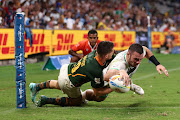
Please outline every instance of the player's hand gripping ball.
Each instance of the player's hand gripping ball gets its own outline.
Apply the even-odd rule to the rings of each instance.
[[[123,81],[123,78],[122,80],[120,75],[115,75],[113,76],[109,79],[109,84],[110,88],[114,90],[116,92],[121,93],[125,93],[129,91],[130,89],[130,84],[127,86],[126,87]]]

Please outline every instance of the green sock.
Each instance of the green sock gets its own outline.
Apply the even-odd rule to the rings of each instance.
[[[69,103],[69,99],[71,99],[66,97],[62,97],[60,98],[47,98],[46,104],[54,104],[55,105],[66,106],[71,105]]]
[[[50,80],[48,80],[48,81],[40,83],[36,85],[36,89],[37,91],[42,90],[40,89],[50,88]]]

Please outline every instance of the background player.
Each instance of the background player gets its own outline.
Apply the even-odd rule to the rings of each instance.
[[[69,51],[69,54],[73,56],[74,57],[72,57],[70,62],[75,62],[79,61],[82,57],[88,54],[96,49],[98,45],[98,44],[102,41],[98,40],[98,34],[96,30],[90,30],[88,33],[88,39],[86,40],[81,41],[77,44],[72,47]],[[79,51],[81,50],[83,51],[83,55],[77,53],[75,52]]]

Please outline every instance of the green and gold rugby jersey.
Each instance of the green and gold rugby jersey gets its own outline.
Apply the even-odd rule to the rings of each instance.
[[[94,88],[98,88],[103,87],[104,83],[103,77],[103,73],[102,72],[105,67],[107,67],[108,64],[114,57],[110,60],[106,61],[106,64],[101,64],[103,63],[97,62],[99,61],[96,56],[96,50],[92,52],[85,56],[80,60],[76,63],[70,63],[68,67],[68,75],[70,80],[75,87],[79,87],[85,83],[92,81],[91,82],[91,86]]]

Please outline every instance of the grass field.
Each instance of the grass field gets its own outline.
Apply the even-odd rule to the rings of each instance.
[[[0,66],[0,120],[119,120],[123,119],[125,120],[129,119],[148,120],[180,120],[180,55],[168,55],[156,54],[156,56],[161,63],[168,69],[169,73],[169,77],[166,77],[164,74],[160,75],[156,72],[155,66],[146,59],[143,60],[138,70],[134,75],[132,79],[133,79],[134,83],[139,85],[143,88],[145,92],[145,96],[140,96],[130,91],[130,92],[122,94],[112,92],[105,101],[99,103],[95,102],[89,102],[88,104],[81,107],[61,107],[53,105],[49,105],[38,108],[31,102],[30,97],[30,92],[28,86],[30,82],[41,82],[45,81],[49,79],[57,79],[59,72],[58,70],[52,71],[42,71],[41,69],[44,64],[43,62],[34,64],[26,64],[26,81],[27,104],[27,108],[23,109],[16,109],[16,92],[15,75],[16,71],[14,66]],[[61,91],[55,90],[42,90],[38,96],[43,94],[50,97],[65,96]],[[82,86],[82,90],[86,89],[91,88],[89,83]]]

